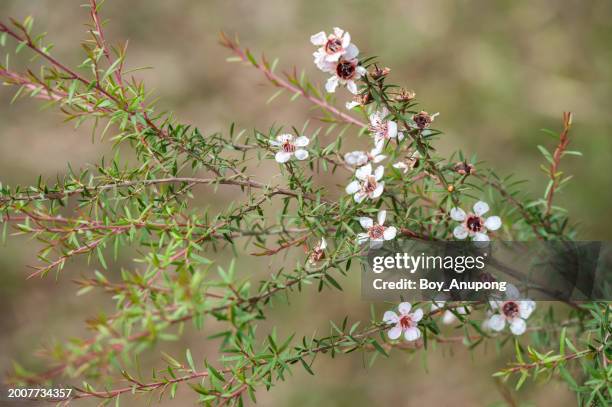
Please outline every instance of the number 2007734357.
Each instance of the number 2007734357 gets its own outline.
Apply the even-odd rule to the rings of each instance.
[[[73,389],[69,388],[51,388],[47,389],[43,388],[9,388],[8,391],[8,398],[23,399],[38,399],[42,398],[57,399],[64,399],[69,398],[71,394]]]

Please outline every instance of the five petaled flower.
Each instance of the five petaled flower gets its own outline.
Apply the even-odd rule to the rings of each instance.
[[[370,241],[370,248],[377,248],[381,247],[384,241],[394,239],[397,233],[397,229],[393,226],[388,227],[384,225],[386,214],[386,210],[380,210],[377,215],[377,221],[376,225],[370,217],[361,217],[359,220],[361,225],[368,233],[358,233],[357,240],[359,244],[365,243],[366,241]]]
[[[358,203],[362,202],[365,198],[375,199],[381,196],[384,189],[384,182],[380,181],[383,176],[384,170],[383,166],[378,166],[373,174],[371,165],[369,163],[357,169],[355,173],[357,180],[352,181],[346,188],[346,192],[349,194],[354,195],[354,200]]]
[[[358,50],[356,46],[351,43],[351,38],[349,33],[335,26],[332,33],[328,35],[322,31],[311,36],[311,43],[316,46],[320,47],[317,51],[313,53],[315,64],[324,71],[328,62],[336,63],[344,54],[353,55],[353,58],[358,55]]]
[[[518,290],[512,285],[508,285],[504,301],[496,300],[490,301],[490,305],[494,313],[484,322],[484,326],[498,332],[503,330],[507,322],[510,327],[510,331],[515,335],[522,335],[526,330],[526,321],[536,308],[536,304],[533,300],[527,299],[521,299]]]
[[[423,311],[418,309],[411,313],[411,304],[407,302],[401,302],[398,307],[399,315],[392,311],[386,311],[383,317],[383,321],[388,324],[394,324],[396,325],[387,332],[389,338],[392,340],[398,339],[403,333],[405,341],[414,341],[420,338],[421,333],[418,327],[418,322],[423,318]]]
[[[384,108],[381,111],[377,111],[370,115],[370,124],[369,129],[373,136],[376,143],[393,139],[400,141],[403,139],[403,133],[397,131],[397,123],[394,121],[385,119],[389,114],[388,109]]]
[[[475,241],[480,242],[488,241],[490,240],[486,233],[489,230],[494,231],[500,228],[502,223],[500,217],[496,216],[492,216],[485,219],[481,216],[489,211],[489,205],[481,200],[473,205],[473,213],[466,214],[461,208],[451,208],[450,215],[453,220],[463,223],[454,228],[453,235],[458,239],[464,239],[469,236]]]
[[[381,154],[384,146],[384,142],[380,141],[369,153],[362,151],[355,151],[345,154],[344,160],[348,165],[356,167],[362,166],[370,162],[375,163],[379,163],[387,157]]]
[[[333,74],[327,81],[325,86],[327,93],[333,93],[339,84],[347,87],[350,92],[354,94],[358,94],[358,90],[356,82],[358,80],[367,73],[366,69],[360,65],[355,53],[349,49],[346,54],[341,57],[337,62],[325,62],[321,69],[326,72]]]
[[[309,140],[306,136],[295,137],[290,134],[282,134],[276,137],[276,140],[271,140],[269,143],[279,149],[275,156],[275,160],[279,163],[286,163],[294,154],[296,159],[301,160],[305,160],[309,155],[307,150],[300,148],[309,145]]]

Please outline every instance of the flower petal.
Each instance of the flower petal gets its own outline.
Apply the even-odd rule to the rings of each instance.
[[[338,85],[338,78],[335,76],[333,76],[329,78],[326,83],[325,88],[328,93],[334,93]]]
[[[370,248],[373,249],[380,249],[383,245],[384,241],[381,239],[371,239],[370,242]]]
[[[326,32],[321,31],[321,32],[315,34],[310,37],[310,40],[313,45],[317,46],[321,46],[325,45],[327,41],[327,37],[325,33]]]
[[[393,323],[397,323],[399,320],[399,318],[397,314],[393,311],[386,311],[383,316],[383,322],[390,324]]]
[[[319,249],[323,250],[327,248],[327,243],[325,238],[323,237],[322,236],[321,241],[319,245]]]
[[[458,319],[456,317],[451,311],[447,310],[446,310],[443,315],[443,316],[442,320],[443,324],[449,325],[453,323]]]
[[[377,167],[374,173],[374,178],[375,176],[376,181],[378,181],[383,177],[384,173],[384,168],[382,165]]]
[[[519,313],[520,317],[524,319],[528,319],[536,307],[536,303],[532,300],[527,299],[525,300],[519,301]]]
[[[466,229],[464,225],[459,225],[454,228],[453,233],[454,237],[461,240],[465,239],[468,235],[468,230]]]
[[[293,135],[291,134],[281,134],[277,136],[276,139],[281,143],[289,142],[293,140]]]
[[[372,160],[373,163],[378,163],[384,160],[387,157],[384,155],[375,155],[373,159]]]
[[[308,158],[309,154],[307,150],[300,149],[295,151],[295,157],[299,160],[304,160]]]
[[[460,208],[452,208],[450,212],[451,219],[455,220],[460,222],[465,220],[466,218],[466,213]]]
[[[472,240],[476,242],[486,242],[490,241],[490,239],[487,235],[483,233],[478,232],[473,235]]]
[[[380,182],[373,192],[370,195],[372,199],[375,199],[381,196],[384,190],[384,182]]]
[[[351,37],[349,32],[344,32],[344,34],[342,37],[342,44],[343,48],[347,48],[350,45]]]
[[[293,143],[296,147],[304,147],[308,145],[309,144],[309,140],[308,138],[304,136],[299,136],[301,137],[297,137]]]
[[[358,244],[362,244],[369,240],[369,235],[366,233],[359,233],[357,236],[357,242]]]
[[[346,48],[345,46],[345,51],[344,58],[348,60],[349,60],[353,59],[357,57],[359,53],[359,49],[353,44],[349,44]]]
[[[505,318],[502,316],[498,314],[493,314],[489,319],[487,323],[487,326],[491,329],[498,332],[502,330],[505,326]]]
[[[373,221],[371,218],[367,217],[360,217],[359,220],[361,226],[365,229],[370,229],[373,225]]]
[[[367,164],[357,169],[355,173],[356,178],[363,180],[368,179],[366,178],[372,174],[372,168],[371,164]]]
[[[402,162],[397,162],[392,165],[394,168],[399,169],[402,173],[406,173],[409,169],[408,165],[406,163]]]
[[[384,230],[383,235],[384,240],[391,240],[395,238],[397,233],[397,231],[396,227],[393,226],[386,228],[385,231]]]
[[[489,211],[489,206],[486,202],[480,201],[479,201],[474,204],[473,208],[474,212],[477,216],[481,216],[487,212]]]
[[[356,83],[352,80],[348,80],[346,83],[347,89],[353,94],[358,94],[358,89]]]
[[[385,221],[386,217],[386,210],[380,210],[377,215],[377,221],[379,225],[383,225]]]
[[[347,164],[353,166],[358,166],[363,165],[367,163],[368,158],[365,152],[361,151],[354,151],[346,154],[345,153],[344,159]]]
[[[510,329],[513,334],[519,336],[517,335],[522,335],[526,330],[526,321],[521,318],[515,318],[510,324]]]
[[[390,138],[396,138],[397,134],[397,123],[393,121],[388,121],[387,124],[387,136]]]
[[[498,230],[501,226],[502,222],[499,216],[491,216],[486,219],[484,224],[487,229],[493,231]]]
[[[388,337],[392,340],[396,340],[397,339],[401,336],[402,332],[402,330],[401,326],[397,325],[396,326],[390,329],[387,333]]]
[[[378,155],[383,151],[384,147],[384,140],[383,142],[382,140],[375,143],[375,146],[370,152],[371,155],[374,156]]]
[[[290,159],[292,154],[288,152],[282,151],[278,151],[275,156],[275,160],[279,163],[286,163]]]
[[[360,203],[365,200],[366,197],[367,199],[367,194],[361,191],[354,194],[354,199],[356,203]]]
[[[351,110],[356,107],[360,105],[361,104],[355,101],[348,101],[350,102],[346,102],[345,107],[346,105],[346,109]]]
[[[505,295],[506,299],[511,300],[519,300],[520,298],[520,293],[518,289],[514,284],[508,283],[506,287]]]
[[[416,327],[412,327],[407,329],[404,333],[404,337],[406,341],[414,341],[420,338],[421,334],[420,330]]]
[[[412,313],[411,318],[413,322],[419,322],[423,317],[423,310],[421,309],[417,309]]]
[[[407,315],[410,311],[412,307],[410,303],[408,302],[403,302],[398,305],[398,310],[401,316],[402,315]]]
[[[346,190],[347,194],[354,194],[360,190],[361,188],[360,183],[357,181],[353,181],[346,187],[345,192]]]

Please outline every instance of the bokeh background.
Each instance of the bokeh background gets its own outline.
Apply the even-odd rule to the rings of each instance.
[[[326,77],[312,65],[310,34],[336,26],[347,29],[363,53],[376,56],[392,69],[391,81],[415,90],[424,110],[441,113],[435,126],[446,133],[437,145],[443,153],[459,148],[493,164],[500,174],[513,172],[531,182],[524,187],[535,196],[541,196],[546,183],[536,145],[553,142],[540,128],[560,129],[562,111],[574,111],[573,148],[584,152],[584,158],[568,157],[561,165],[576,178],[556,199],[569,210],[584,239],[611,239],[612,172],[612,3],[608,1],[505,0],[351,1],[274,0],[262,2],[177,0],[169,1],[107,0],[102,13],[109,20],[106,30],[107,39],[115,44],[129,39],[128,67],[150,66],[154,69],[137,73],[160,98],[159,107],[174,111],[180,121],[200,127],[205,132],[224,130],[232,120],[241,127],[266,129],[278,122],[299,127],[313,114],[303,100],[288,104],[282,96],[268,105],[264,104],[273,91],[255,70],[224,62],[229,53],[218,45],[218,32],[238,33],[243,44],[270,57],[280,57],[280,68],[304,67],[312,80],[322,84]],[[398,353],[365,369],[361,357],[320,358],[315,367],[315,378],[297,369],[294,376],[268,393],[263,390],[257,394],[263,406],[446,405],[504,405],[504,399],[491,375],[509,356],[489,346],[471,353],[456,345],[410,358]],[[82,319],[113,306],[104,295],[95,294],[77,298],[67,275],[88,272],[91,267],[75,261],[60,277],[26,282],[27,266],[35,263],[36,242],[16,237],[0,248],[0,371],[8,371],[14,358],[33,368],[37,366],[32,354],[41,342],[85,334]],[[0,181],[9,185],[34,183],[39,174],[50,180],[65,172],[67,163],[80,168],[97,162],[110,145],[92,141],[87,129],[73,130],[56,111],[40,111],[40,102],[25,100],[9,105],[14,90],[0,87]],[[78,42],[86,38],[87,10],[74,0],[0,0],[0,18],[34,16],[36,30],[48,32],[58,58],[75,66],[82,60]],[[367,320],[369,305],[361,301],[356,277],[345,279],[346,292],[293,296],[291,307],[279,306],[272,311],[271,320],[282,324],[284,333],[325,332],[328,319],[340,319],[348,313]],[[562,384],[528,384],[515,398],[520,405],[555,406],[575,404],[575,399]],[[193,331],[180,343],[160,348],[180,354],[186,345],[201,354],[215,347],[204,340],[208,333]],[[196,198],[196,203],[221,207],[233,198],[234,190]],[[178,400],[163,405],[192,405],[192,391],[182,390]],[[147,356],[149,364],[160,360],[157,348]],[[131,405],[146,405],[142,398]]]

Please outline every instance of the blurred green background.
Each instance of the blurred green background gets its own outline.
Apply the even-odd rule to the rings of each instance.
[[[312,65],[310,35],[337,25],[349,31],[363,54],[378,55],[383,64],[392,68],[391,81],[415,90],[424,110],[441,113],[435,126],[446,133],[437,145],[444,154],[459,148],[486,161],[503,174],[512,172],[532,181],[523,188],[540,197],[547,181],[538,168],[542,160],[535,145],[551,146],[552,140],[538,129],[560,129],[563,110],[574,112],[572,149],[583,151],[583,158],[567,157],[561,169],[575,175],[574,181],[555,199],[570,211],[583,239],[608,239],[612,237],[610,213],[612,145],[612,2],[568,0],[474,1],[433,0],[425,1],[217,1],[178,0],[168,1],[106,0],[102,15],[110,20],[106,28],[107,40],[115,44],[129,39],[128,67],[151,66],[155,69],[137,73],[161,99],[159,107],[174,111],[180,121],[198,126],[205,132],[225,130],[231,120],[241,127],[265,129],[280,123],[299,127],[313,114],[303,100],[288,104],[282,96],[267,106],[265,102],[273,91],[255,70],[224,62],[229,53],[217,44],[219,30],[240,35],[242,44],[271,58],[279,56],[281,68],[304,67],[312,80],[321,83],[327,78]],[[270,393],[258,392],[259,402],[264,406],[443,405],[503,405],[503,398],[490,375],[507,360],[492,347],[471,354],[456,345],[410,359],[396,352],[390,360],[378,360],[372,369],[362,368],[361,357],[321,358],[315,366],[316,378],[299,371]],[[101,293],[77,298],[68,278],[25,281],[29,265],[34,264],[37,243],[17,237],[0,250],[0,370],[8,371],[12,359],[35,363],[31,353],[41,342],[85,333],[82,320],[101,309],[112,310],[112,303]],[[34,183],[39,174],[50,180],[65,171],[67,161],[77,168],[98,162],[100,155],[109,151],[109,144],[92,143],[87,129],[73,130],[56,111],[40,111],[40,102],[24,100],[9,106],[14,90],[0,88],[0,181],[9,185]],[[0,18],[35,16],[35,30],[48,32],[58,58],[75,66],[82,60],[78,41],[86,38],[87,9],[74,0],[0,0]],[[348,313],[367,320],[369,305],[361,301],[355,274],[344,292],[293,296],[291,307],[277,307],[270,316],[272,322],[282,321],[284,333],[310,334],[314,328],[325,330],[327,320],[341,318]],[[516,397],[522,405],[574,405],[574,398],[562,384],[552,383],[546,385],[530,384]],[[203,340],[207,333],[190,332],[181,344],[165,347],[178,353],[184,344],[202,352],[215,346]],[[221,206],[233,198],[236,191],[222,189],[218,195],[198,197],[198,203]],[[74,262],[64,273],[75,276],[91,269],[85,263]],[[166,405],[191,405],[193,393],[183,390],[178,401]],[[152,363],[160,359],[155,350],[149,356]],[[347,93],[339,92],[341,106]],[[144,405],[143,398],[132,405]]]

